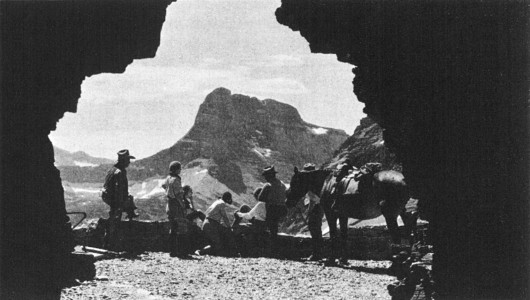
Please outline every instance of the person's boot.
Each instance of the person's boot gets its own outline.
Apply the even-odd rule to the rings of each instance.
[[[281,258],[280,256],[278,240],[277,236],[272,235],[270,239],[269,251],[270,255],[268,255],[272,258]]]
[[[330,266],[335,266],[336,264],[337,253],[338,245],[337,240],[336,238],[332,238],[330,242],[331,242],[331,247],[327,261],[326,260],[325,265]]]
[[[213,247],[211,245],[207,245],[202,249],[195,251],[194,254],[198,256],[205,255],[211,255],[213,252]]]
[[[186,259],[190,258],[189,252],[188,249],[188,240],[187,235],[177,235],[177,255],[179,258]]]
[[[178,257],[177,239],[176,236],[170,234],[168,242],[169,244],[170,257]]]
[[[345,266],[349,265],[348,258],[348,254],[347,241],[345,240],[341,240],[340,247],[340,252],[341,254],[339,260],[339,264]]]
[[[138,218],[139,216],[139,215],[135,213],[134,209],[130,210],[128,210],[127,213],[127,219],[132,220],[134,218]]]
[[[305,259],[308,261],[318,261],[322,260],[321,249],[320,244],[320,240],[317,238],[312,238],[312,254],[308,257]]]

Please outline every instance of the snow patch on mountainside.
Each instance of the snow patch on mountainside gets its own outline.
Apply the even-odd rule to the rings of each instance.
[[[272,151],[272,150],[267,148],[263,148],[255,147],[255,148],[251,149],[261,157],[267,158],[271,157]]]
[[[97,164],[86,162],[78,161],[74,161],[74,165],[81,167],[94,167],[99,165]]]
[[[161,195],[163,195],[165,191],[162,187],[162,185],[164,181],[164,179],[153,179],[151,180],[142,182],[141,186],[141,190],[136,192],[136,194],[135,198],[142,199],[147,199],[155,197]]]
[[[311,128],[311,130],[314,134],[321,135],[326,134],[328,131],[328,129],[322,128]]]
[[[100,191],[100,189],[94,189],[84,188],[80,188],[72,187],[73,192],[78,193],[99,193]]]

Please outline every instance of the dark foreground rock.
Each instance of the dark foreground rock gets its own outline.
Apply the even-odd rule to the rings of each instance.
[[[153,252],[140,255],[135,258],[122,258],[96,262],[97,274],[96,280],[84,282],[77,286],[63,289],[61,299],[150,299],[154,300],[165,299],[389,299],[387,287],[396,278],[386,274],[390,261],[350,261],[350,266],[345,268],[333,267],[324,267],[320,264],[265,258],[229,258],[213,256],[198,257],[188,260],[172,258],[166,253]]]

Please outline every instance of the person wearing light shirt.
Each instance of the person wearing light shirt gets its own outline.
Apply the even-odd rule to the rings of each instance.
[[[281,220],[287,213],[287,209],[285,205],[286,191],[286,187],[280,180],[276,178],[276,173],[274,166],[270,166],[263,169],[262,175],[267,182],[263,186],[262,190],[258,197],[258,201],[266,203],[267,216],[266,217],[266,224],[270,234],[270,253],[272,257],[280,257],[278,237],[277,238],[279,224]]]
[[[263,202],[258,202],[249,212],[245,213],[241,212],[237,212],[236,215],[240,218],[244,220],[252,221],[252,220],[265,222],[266,220],[266,212],[267,214],[266,208],[266,204]]]
[[[227,204],[232,204],[232,196],[230,192],[225,192],[221,199],[215,200],[207,210],[205,214],[206,217],[202,227],[203,232],[206,238],[210,241],[211,245],[207,246],[201,250],[194,252],[199,255],[209,254],[226,255],[228,256],[233,254],[234,246],[234,242],[229,219],[226,212]]]
[[[250,255],[252,251],[259,243],[261,239],[260,239],[266,231],[267,227],[266,226],[266,204],[263,202],[258,202],[252,209],[244,204],[239,211],[235,213],[235,220],[232,227],[240,252],[246,255]],[[263,189],[258,187],[253,193],[256,200]]]
[[[170,224],[169,244],[170,256],[172,257],[187,258],[189,255],[189,240],[187,220],[185,218],[185,206],[183,198],[184,193],[182,188],[180,175],[181,169],[181,163],[177,161],[172,161],[169,166],[169,174],[162,185],[166,193],[167,203],[166,210]]]

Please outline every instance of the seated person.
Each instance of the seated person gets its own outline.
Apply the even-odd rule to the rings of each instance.
[[[235,246],[232,232],[230,226],[229,220],[226,212],[227,204],[232,204],[232,196],[230,192],[225,192],[221,199],[215,200],[207,210],[205,215],[206,217],[202,229],[205,236],[211,244],[202,249],[195,252],[196,255],[212,254],[230,256],[234,254]]]
[[[234,224],[232,226],[234,234],[239,246],[240,250],[243,254],[248,254],[249,249],[259,246],[260,238],[266,232],[267,228],[265,220],[266,216],[266,203],[262,202],[258,202],[252,209],[246,205],[242,206],[239,211],[234,214],[235,218]],[[256,200],[263,188],[258,188],[253,193]]]
[[[234,213],[234,221],[232,224],[232,229],[233,229],[241,225],[248,224],[249,222],[238,216],[238,213],[246,213],[250,212],[251,208],[247,205],[245,204],[241,206],[239,210]]]
[[[183,192],[184,213],[189,225],[188,226],[188,234],[187,253],[192,254],[196,250],[201,248],[206,245],[206,241],[201,228],[206,216],[202,211],[196,210],[193,201],[193,189],[188,185],[186,185],[182,188]]]
[[[186,208],[185,213],[186,211],[186,218],[190,221],[194,221],[199,218],[203,223],[206,217],[205,214],[201,211],[200,210],[196,210],[193,201],[193,192],[192,188],[188,185],[183,186],[183,195],[184,201]]]
[[[235,216],[240,219],[250,221],[251,224],[254,224],[261,225],[260,221],[261,222],[265,222],[266,218],[266,207],[265,202],[258,202],[249,212],[245,212],[241,211],[235,213]],[[257,188],[254,192],[253,194],[257,201],[257,198],[261,192],[263,188]]]

